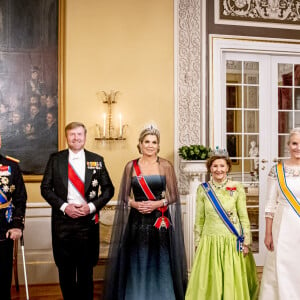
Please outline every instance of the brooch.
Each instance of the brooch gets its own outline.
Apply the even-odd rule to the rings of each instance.
[[[96,194],[96,192],[95,191],[91,191],[89,195],[90,199],[91,199],[95,198]]]
[[[92,186],[95,187],[99,186],[98,185],[98,180],[96,179],[95,178],[92,182]]]
[[[233,192],[236,191],[236,187],[226,187],[226,190],[229,191],[231,197],[232,195],[233,197]]]
[[[6,177],[1,177],[1,183],[5,185],[7,185],[9,183],[9,179]]]
[[[226,211],[227,215],[233,224],[236,224],[237,223],[237,219],[233,212],[231,211],[227,211],[227,213]]]
[[[10,192],[12,193],[15,189],[15,185],[11,185],[10,188]]]

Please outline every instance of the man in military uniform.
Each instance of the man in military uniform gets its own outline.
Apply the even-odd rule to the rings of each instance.
[[[14,240],[18,239],[22,236],[22,232],[24,227],[24,220],[27,196],[24,181],[17,160],[10,157],[5,157],[0,154],[0,296],[1,300],[11,300],[10,292],[12,277],[13,253],[13,246]],[[1,147],[1,134],[0,136],[0,149]]]

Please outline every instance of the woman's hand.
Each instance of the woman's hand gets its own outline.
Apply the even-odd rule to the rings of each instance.
[[[131,202],[131,206],[138,210],[140,213],[144,214],[148,214],[157,209],[158,208],[163,206],[163,204],[162,200],[157,201],[153,201],[149,200],[147,201],[137,201]]]
[[[266,234],[265,236],[264,243],[266,247],[269,251],[274,251],[274,247],[272,234],[270,233],[271,234]]]
[[[247,245],[243,245],[243,252],[244,258],[249,252],[249,247]]]

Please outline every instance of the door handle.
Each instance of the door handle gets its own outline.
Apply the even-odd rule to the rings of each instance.
[[[275,163],[279,162],[279,159],[275,158],[273,160],[274,164]]]
[[[267,163],[269,161],[265,159],[262,159],[261,162],[263,163]]]

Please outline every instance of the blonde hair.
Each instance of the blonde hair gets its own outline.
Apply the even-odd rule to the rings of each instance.
[[[293,135],[298,134],[300,135],[300,127],[296,127],[291,130],[289,135],[287,144],[289,145],[290,144],[290,140]]]
[[[160,138],[160,133],[158,129],[152,125],[150,125],[150,126],[142,130],[139,136],[139,142],[137,146],[139,153],[142,154],[141,152],[140,145],[144,140],[147,135],[153,135],[157,137],[158,149],[157,153],[158,153],[160,149],[159,150]]]
[[[85,136],[87,132],[87,130],[84,124],[80,122],[72,122],[68,124],[65,128],[65,134],[67,137],[67,132],[70,130],[80,127],[82,127],[84,130]]]

